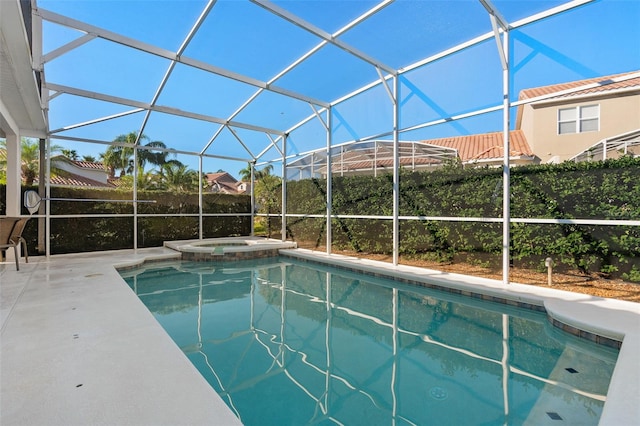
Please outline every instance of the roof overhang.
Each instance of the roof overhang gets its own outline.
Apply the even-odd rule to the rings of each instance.
[[[37,79],[33,68],[30,54],[31,50],[25,29],[22,11],[19,0],[2,0],[0,6],[0,137],[4,137],[8,134],[18,134],[22,136],[45,137],[47,132],[47,126],[41,103]]]

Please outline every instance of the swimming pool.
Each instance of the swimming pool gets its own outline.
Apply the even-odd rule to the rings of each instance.
[[[565,424],[598,424],[618,351],[568,335],[551,326],[544,314],[448,293],[438,292],[324,266],[313,265],[282,257],[256,261],[219,264],[173,262],[122,273],[126,280],[183,351],[244,424],[482,424],[551,424],[562,418]]]

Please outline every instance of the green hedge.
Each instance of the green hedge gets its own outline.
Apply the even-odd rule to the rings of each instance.
[[[132,199],[131,191],[89,188],[51,187],[51,198],[114,200],[114,202],[104,201],[95,202],[59,201],[51,201],[51,254],[57,254],[133,248],[133,203],[115,201]],[[138,191],[139,200],[154,200],[156,203],[138,203],[138,215],[155,214],[162,216],[138,217],[138,247],[150,247],[161,246],[164,241],[198,238],[199,217],[176,217],[171,215],[198,213],[198,194],[175,194],[167,192],[147,191]],[[251,218],[242,216],[203,217],[203,234],[205,238],[239,235],[249,235],[251,228]],[[203,194],[203,210],[204,214],[227,213],[249,213],[251,209],[250,195]],[[29,221],[23,235],[27,241],[29,253],[33,255],[37,254],[38,234],[38,218]],[[60,218],[56,215],[113,215],[115,214],[130,215],[126,217],[96,217]],[[6,214],[5,198],[6,188],[3,184],[0,188],[0,213]],[[33,190],[37,191],[37,187],[23,187],[22,191]],[[22,215],[29,215],[28,211],[23,206]]]
[[[511,170],[511,216],[521,218],[608,219],[640,220],[640,158],[623,157],[602,162],[564,163],[557,165],[537,165],[517,167]],[[578,269],[584,273],[598,272],[640,281],[640,227],[513,223],[511,227],[512,260],[530,267],[542,268],[546,257],[551,256],[562,269]],[[502,214],[502,169],[484,168],[464,169],[451,167],[430,172],[400,171],[400,216],[435,216],[500,218]],[[402,220],[400,227],[400,254],[409,257],[420,257],[450,262],[464,255],[483,256],[499,263],[502,244],[501,223],[454,222]],[[333,213],[348,215],[392,215],[393,204],[392,175],[335,177],[332,181]],[[374,253],[390,253],[392,249],[392,222],[388,220],[336,219],[332,220],[334,248]],[[291,213],[321,214],[325,212],[326,180],[310,179],[287,183],[287,195]],[[288,235],[305,246],[323,247],[326,229],[318,220],[292,218],[288,222]]]

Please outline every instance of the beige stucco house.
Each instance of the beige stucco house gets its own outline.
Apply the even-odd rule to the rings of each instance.
[[[510,147],[509,158],[511,166],[544,163],[558,163],[569,160],[576,161],[600,160],[617,157],[623,154],[640,155],[640,70],[631,72],[526,89],[519,93],[515,129],[509,132]],[[503,131],[448,137],[428,140],[400,142],[400,165],[412,169],[438,167],[445,156],[441,153],[430,153],[419,165],[414,158],[417,147],[443,148],[451,151],[463,165],[471,167],[483,166],[502,167],[504,154]],[[379,169],[391,169],[393,160],[391,154],[390,141],[376,141],[374,148],[363,149],[363,144],[370,144],[375,142],[359,142],[344,145],[332,161],[335,174],[374,174]],[[324,151],[321,149],[289,164],[290,168],[308,168],[325,176],[325,164],[310,165],[319,158],[322,164]],[[385,154],[379,148],[387,145]],[[403,143],[407,146],[403,155]]]
[[[640,128],[640,73],[639,71],[522,90],[518,100],[531,102],[519,105],[517,113],[516,128],[523,132],[532,151],[543,163],[569,160],[599,143],[609,139],[615,140],[624,135],[634,136]]]
[[[640,154],[640,71],[625,73],[522,90],[519,96],[515,130],[510,131],[510,164],[517,165],[553,162],[557,163],[568,160],[598,160],[618,156],[622,153]],[[443,138],[421,141],[425,143],[455,149],[462,163],[469,166],[498,166],[502,165],[503,151],[502,131],[490,133]]]

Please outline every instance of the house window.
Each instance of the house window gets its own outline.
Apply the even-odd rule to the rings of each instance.
[[[569,108],[559,109],[558,114],[558,134],[580,133],[600,130],[599,129],[599,105],[588,105]]]

